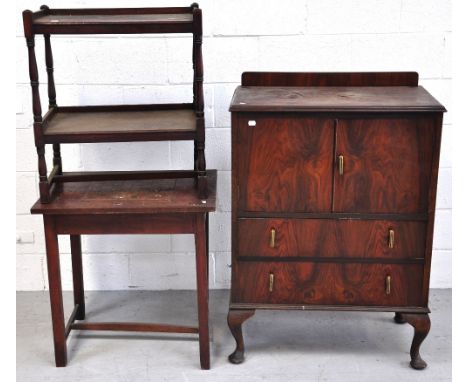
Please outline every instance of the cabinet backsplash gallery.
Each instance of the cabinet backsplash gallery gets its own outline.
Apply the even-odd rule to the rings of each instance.
[[[28,53],[35,141],[38,156],[39,198],[31,212],[44,215],[56,365],[67,365],[66,341],[71,329],[197,333],[200,340],[200,362],[203,369],[210,368],[208,317],[208,214],[216,209],[216,171],[205,158],[205,129],[202,44],[202,12],[197,3],[187,7],[149,8],[53,9],[43,5],[38,12],[24,11],[23,16]],[[430,330],[429,290],[439,158],[444,107],[419,84],[418,72],[297,72],[292,65],[289,72],[244,72],[230,104],[231,120],[232,180],[231,290],[227,323],[236,342],[236,349],[227,359],[234,364],[243,363],[245,348],[241,325],[259,309],[391,312],[396,323],[408,323],[414,327],[410,366],[418,370],[427,367],[420,354],[420,346]],[[189,327],[167,324],[118,323],[90,323],[85,321],[84,290],[81,260],[81,234],[194,233],[196,240],[198,307],[199,326]],[[58,106],[55,89],[51,35],[72,34],[156,34],[188,33],[192,35],[193,99],[185,103],[130,105],[90,105]],[[189,154],[194,166],[186,170],[146,171],[65,172],[62,167],[61,144],[106,142],[189,140],[194,144]],[[75,309],[68,323],[64,320],[57,234],[70,234],[72,251]],[[44,114],[41,108],[35,46],[35,35],[44,36],[49,108]],[[53,166],[48,172],[45,157],[45,145],[53,147]]]

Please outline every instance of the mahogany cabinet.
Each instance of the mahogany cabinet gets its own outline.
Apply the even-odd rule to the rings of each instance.
[[[257,309],[351,310],[396,312],[395,322],[409,322],[415,330],[411,353],[411,366],[419,370],[427,366],[419,354],[419,348],[430,327],[428,300],[435,204],[443,108],[419,83],[415,72],[377,73],[250,73],[243,73],[241,86],[236,89],[230,108],[232,119],[232,283],[228,323],[238,346],[229,358],[232,363],[241,363],[245,357],[241,325]]]

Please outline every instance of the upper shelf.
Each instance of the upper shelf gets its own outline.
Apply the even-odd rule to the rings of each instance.
[[[129,34],[152,33],[193,33],[195,29],[194,17],[195,11],[199,11],[198,7],[147,8],[71,9],[51,9],[44,7],[38,12],[24,11],[24,17],[31,17],[33,34]]]
[[[106,142],[150,141],[165,140],[193,140],[196,136],[196,116],[191,104],[173,104],[171,105],[138,105],[106,106],[56,107],[50,110],[44,118],[43,125],[44,143],[83,143]]]

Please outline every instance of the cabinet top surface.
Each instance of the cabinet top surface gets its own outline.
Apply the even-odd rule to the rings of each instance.
[[[147,214],[156,213],[194,213],[214,211],[216,204],[216,182],[217,174],[216,170],[207,170],[208,188],[208,197],[205,204],[199,199],[194,178],[132,180],[64,182],[51,203],[43,204],[38,200],[31,209],[32,214],[49,214],[53,215],[74,214],[134,214],[143,213]]]
[[[256,86],[239,86],[235,91],[230,107],[230,111],[250,111],[281,112],[293,111],[336,112],[446,112],[445,108],[421,86],[388,86],[384,87],[364,86],[348,87],[344,86],[316,87],[306,87]]]

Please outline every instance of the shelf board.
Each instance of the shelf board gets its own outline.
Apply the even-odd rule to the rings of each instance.
[[[178,7],[161,9],[156,8],[102,9],[51,9],[46,12],[38,12],[33,19],[33,29],[35,34],[115,34],[138,33],[191,33],[193,30],[193,10],[190,8],[179,8]]]
[[[216,202],[216,183],[217,174],[216,170],[207,170],[208,197],[204,202],[199,198],[195,179],[191,178],[163,179],[156,178],[150,179],[139,179],[88,181],[80,182],[65,182],[61,184],[51,202],[47,204],[42,204],[39,199],[31,209],[31,213],[36,214],[68,215],[73,214],[130,214],[139,213],[144,214],[186,212],[207,212],[215,210]]]
[[[104,106],[57,107],[45,117],[43,125],[45,143],[83,143],[106,142],[148,141],[167,140],[194,140],[196,135],[196,116],[194,110],[186,108],[191,104],[181,104],[177,105],[165,105],[179,108],[163,109],[164,105]]]

